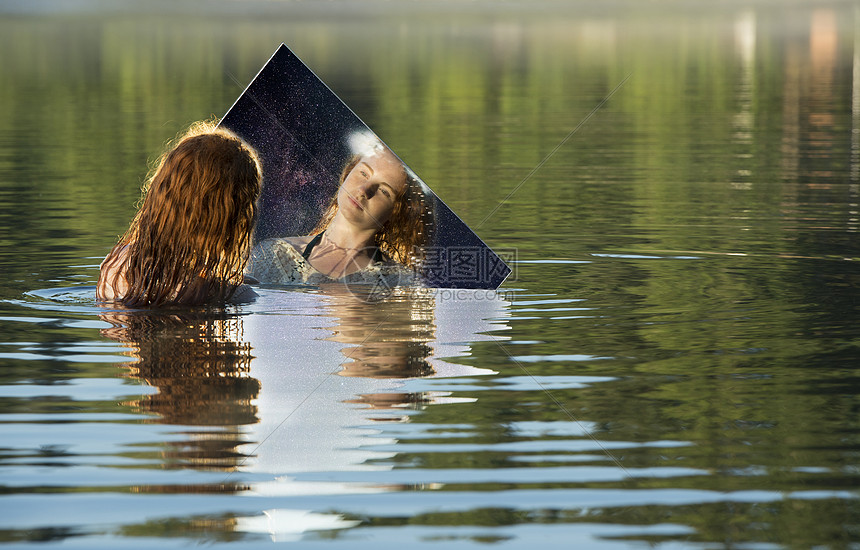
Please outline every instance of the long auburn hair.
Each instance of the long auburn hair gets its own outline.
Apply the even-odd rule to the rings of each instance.
[[[429,241],[429,232],[432,228],[432,212],[426,202],[426,196],[419,181],[404,168],[404,175],[406,182],[405,191],[395,202],[391,215],[374,236],[375,245],[393,260],[410,268],[417,268],[423,258],[423,248]],[[327,229],[338,212],[337,191],[311,234],[317,234]],[[348,161],[340,174],[338,188],[361,159],[362,155],[354,155]]]
[[[120,274],[125,275],[129,290],[117,300],[128,306],[154,306],[170,304],[196,305],[228,300],[242,281],[250,249],[250,239],[256,216],[256,203],[261,187],[261,168],[256,152],[231,132],[217,127],[214,121],[194,123],[156,162],[143,186],[139,209],[129,228],[109,254],[106,265],[124,252],[126,258],[122,269],[115,270],[113,285]]]

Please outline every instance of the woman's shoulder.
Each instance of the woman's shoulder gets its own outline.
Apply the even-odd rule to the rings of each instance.
[[[104,301],[110,301],[122,298],[128,291],[128,283],[126,279],[126,268],[125,264],[128,258],[128,250],[129,244],[116,247],[110,251],[100,265],[100,271],[96,289],[96,293],[97,299]]]

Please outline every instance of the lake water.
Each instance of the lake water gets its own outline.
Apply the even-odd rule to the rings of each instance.
[[[264,547],[283,543],[332,548],[860,548],[860,11],[852,2],[728,2],[719,10],[691,2],[611,3],[612,7],[549,0],[536,4],[237,2],[120,3],[0,1],[0,488],[0,542],[23,547],[136,548],[205,546]],[[285,42],[493,248],[517,251],[514,272],[498,293],[405,290],[380,303],[366,303],[338,288],[263,288],[256,303],[227,309],[132,312],[100,307],[93,298],[98,262],[128,225],[149,160],[190,121],[223,114],[280,43]]]

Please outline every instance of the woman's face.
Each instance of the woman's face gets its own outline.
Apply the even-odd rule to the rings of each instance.
[[[402,164],[391,152],[384,151],[377,154],[362,157],[345,178],[338,193],[338,206],[341,213],[352,223],[362,228],[372,228],[379,229],[390,217],[396,203],[405,192],[406,184],[406,176]]]

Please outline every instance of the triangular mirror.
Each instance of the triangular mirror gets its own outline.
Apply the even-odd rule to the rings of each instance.
[[[263,191],[260,200],[260,213],[254,235],[255,242],[281,237],[311,235],[327,211],[351,162],[382,152],[400,163],[411,188],[410,199],[422,206],[412,208],[409,219],[403,217],[393,232],[405,234],[397,241],[404,250],[383,250],[387,255],[415,269],[423,284],[431,287],[496,289],[512,270],[404,164],[289,48],[282,44],[219,123],[237,134],[256,149],[261,159],[264,177]],[[405,244],[411,245],[407,256]],[[409,231],[401,231],[406,224]]]

